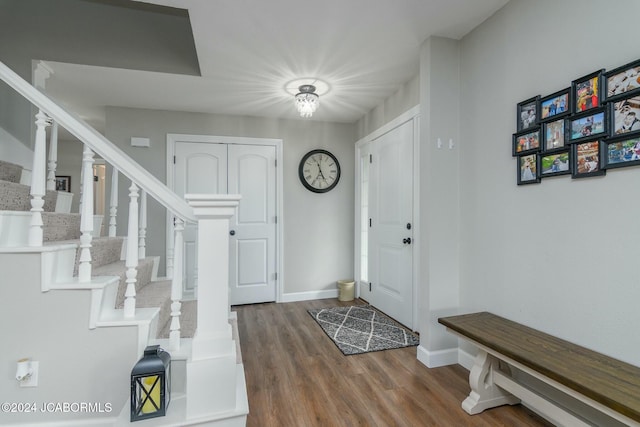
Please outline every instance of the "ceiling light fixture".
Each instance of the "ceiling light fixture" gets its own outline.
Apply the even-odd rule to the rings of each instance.
[[[295,100],[297,109],[301,117],[306,118],[310,118],[319,106],[319,96],[315,92],[317,88],[313,85],[309,84],[299,86],[299,92],[295,96]]]

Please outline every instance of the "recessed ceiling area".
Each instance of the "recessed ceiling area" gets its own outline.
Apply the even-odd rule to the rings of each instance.
[[[274,118],[299,119],[288,85],[298,79],[317,78],[327,83],[328,91],[321,96],[321,105],[310,120],[353,123],[400,88],[418,73],[420,45],[431,35],[459,39],[501,8],[509,0],[328,0],[313,3],[296,0],[164,0],[127,1],[117,0],[15,0],[27,3],[34,1],[60,4],[75,13],[76,5],[119,8],[122,15],[132,14],[122,21],[133,24],[139,21],[145,30],[144,39],[155,35],[168,44],[166,49],[174,54],[180,66],[190,63],[191,71],[144,70],[140,67],[77,62],[42,56],[54,73],[47,81],[46,92],[72,107],[84,117],[95,121],[106,106],[116,106]],[[177,28],[160,21],[182,19],[186,14],[192,31],[191,41],[181,34],[176,40],[166,41]],[[160,13],[132,7],[133,4],[168,8],[176,13],[156,17],[152,26],[141,17],[146,13]],[[126,38],[111,35],[124,52],[141,42],[130,32]],[[199,72],[193,72],[193,62],[179,57],[180,43],[184,44],[186,57],[193,46]],[[89,32],[94,18],[84,17],[77,23]],[[98,52],[106,57],[118,56],[118,51]],[[111,21],[116,33],[121,22]],[[156,52],[150,51],[145,54],[152,57]]]

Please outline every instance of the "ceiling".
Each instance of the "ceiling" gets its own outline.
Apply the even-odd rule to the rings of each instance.
[[[311,120],[353,123],[418,74],[419,50],[422,42],[431,35],[460,39],[504,5],[509,0],[326,0],[319,2],[302,0],[129,0],[126,9],[135,10],[141,33],[144,28],[140,17],[148,3],[186,10],[185,16],[191,27],[193,40],[182,37],[184,48],[176,47],[178,52],[195,51],[196,72],[175,72],[143,70],[134,66],[80,65],[58,60],[45,61],[54,73],[46,82],[46,92],[68,104],[99,130],[104,130],[104,106],[115,106],[289,119],[298,118],[287,83],[301,78],[319,78],[328,84],[328,92],[321,97],[319,108]],[[166,38],[171,25],[156,24],[155,32]],[[108,3],[116,0],[84,0],[94,3]]]

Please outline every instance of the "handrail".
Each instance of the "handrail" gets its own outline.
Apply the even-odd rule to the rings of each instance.
[[[197,220],[192,208],[180,197],[154,176],[132,159],[114,144],[78,117],[63,108],[37,89],[0,61],[0,76],[7,84],[54,120],[116,168],[121,173],[133,181],[148,194],[176,215],[190,222],[196,222]]]

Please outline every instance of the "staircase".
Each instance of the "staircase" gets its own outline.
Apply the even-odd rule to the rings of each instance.
[[[30,171],[6,159],[0,159],[0,320],[3,327],[1,365],[6,372],[0,379],[0,394],[6,402],[32,402],[36,411],[0,411],[0,425],[85,426],[120,426],[129,424],[129,373],[147,345],[159,344],[171,354],[172,394],[167,416],[135,423],[139,425],[168,426],[243,426],[248,412],[245,379],[235,321],[230,318],[228,299],[228,223],[237,206],[239,196],[188,195],[186,203],[96,131],[36,90],[0,62],[0,78],[38,108],[33,163]],[[115,236],[118,206],[111,204],[108,232],[100,233],[102,218],[93,215],[92,165],[94,152],[114,167],[113,183],[118,183],[118,173],[130,179],[127,236]],[[51,182],[55,174],[56,130],[51,132],[47,179],[46,144],[46,127],[62,125],[84,143],[80,203],[80,213],[70,213],[72,194],[52,190]],[[158,257],[146,256],[145,243],[147,194],[165,207],[174,219],[172,257],[167,258],[167,278],[158,278]],[[198,224],[198,301],[182,301],[182,232],[185,221]],[[17,361],[24,358],[39,362],[37,386],[28,388],[14,379]],[[89,403],[93,411],[42,411],[43,403]],[[213,260],[207,256],[212,253],[220,254]]]

